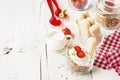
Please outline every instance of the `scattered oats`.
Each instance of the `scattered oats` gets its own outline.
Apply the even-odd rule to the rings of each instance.
[[[109,49],[109,52],[113,52],[113,50],[111,49]]]
[[[68,80],[68,77],[66,77],[65,80]]]
[[[58,70],[59,69],[62,67],[58,66]]]
[[[64,67],[64,65],[61,66]]]
[[[63,77],[63,75],[60,76]]]

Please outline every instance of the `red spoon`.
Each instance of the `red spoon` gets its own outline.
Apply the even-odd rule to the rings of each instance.
[[[52,0],[54,4],[56,7],[55,15],[58,17],[59,17],[59,15],[62,11],[59,7],[57,1],[56,0]]]
[[[54,13],[53,5],[52,4],[52,0],[47,0],[48,5],[50,9],[52,16],[49,21],[52,25],[57,26],[59,26],[61,23],[61,21],[56,19]],[[56,7],[58,11],[55,12],[59,12],[61,10],[58,10],[59,8],[57,4],[56,6],[56,1],[54,0],[53,1]]]

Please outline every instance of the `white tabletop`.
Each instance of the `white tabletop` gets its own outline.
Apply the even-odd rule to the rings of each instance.
[[[97,68],[95,69],[91,72],[87,74],[83,75],[81,75],[71,74],[70,70],[68,68],[67,64],[67,60],[65,56],[64,55],[63,56],[64,52],[60,53],[62,52],[57,52],[51,48],[55,45],[53,45],[48,42],[47,41],[44,47],[46,48],[46,49],[45,53],[41,55],[42,59],[42,80],[82,80],[80,79],[85,80],[118,80],[120,79],[116,72],[113,69],[109,70],[105,70]],[[73,32],[75,32],[75,28],[77,33],[77,29],[78,29],[75,24],[73,24],[81,11],[76,11],[71,9],[68,3],[68,0],[57,0],[59,5],[61,9],[67,9],[67,12],[69,16],[69,20],[67,19],[61,19],[61,20],[63,24],[62,26],[65,26],[69,27],[72,31]],[[41,12],[45,12],[41,15],[43,15],[42,20],[42,22],[47,31],[47,34],[52,33],[50,32],[61,30],[59,29],[62,29],[57,27],[62,27],[60,26],[56,27],[49,24],[49,20],[51,15],[50,11],[46,2],[44,2],[42,8],[43,6],[43,11]],[[94,18],[94,15],[96,3],[95,0],[91,0],[90,7],[89,9],[86,10],[90,13],[90,16]],[[45,40],[48,41],[49,41],[49,39]]]
[[[65,61],[64,60],[65,57],[56,53],[55,51],[51,50],[51,49],[50,45],[46,43],[45,38],[48,33],[53,31],[54,30],[59,30],[59,28],[54,27],[50,25],[48,21],[50,17],[50,12],[45,0],[0,0],[0,80],[56,80],[61,79],[59,76],[63,76],[63,78],[69,77],[75,78],[77,79],[75,80],[81,79],[79,78],[90,80],[88,79],[95,80],[119,80],[119,78],[117,74],[112,70],[106,71],[101,69],[97,69],[97,70],[92,72],[92,74],[90,73],[86,75],[79,75],[76,77],[76,75],[68,75],[66,74],[70,72],[63,72],[67,69],[62,70],[58,70],[58,72],[56,72],[56,68],[57,70],[59,66],[62,66],[66,65],[66,62],[61,65],[61,61]],[[59,3],[60,7],[64,9],[68,9],[68,13],[71,17],[73,20],[79,15],[80,11],[76,11],[72,10],[69,8],[67,0],[56,0],[60,2]],[[9,54],[5,55],[3,54],[5,53],[4,48],[6,48],[6,47],[14,49]],[[63,20],[61,21],[66,24],[64,25],[70,25],[68,24],[72,21]],[[95,10],[92,5],[91,8],[87,11],[95,11]],[[59,61],[61,60],[55,59],[57,58],[62,58],[63,60]],[[62,1],[66,4],[67,5],[63,5]],[[74,26],[72,23],[69,27],[73,26]],[[71,14],[76,14],[75,17]],[[60,63],[53,64],[56,62],[60,62]],[[49,61],[46,59],[47,57]],[[54,76],[54,72],[56,73]]]
[[[43,39],[42,38],[44,34],[39,33],[43,30],[40,29],[40,1],[42,0],[0,0],[0,80],[40,80],[40,53],[42,53],[41,47]],[[12,48],[13,50],[13,51],[7,55],[4,55],[5,51],[4,50],[5,47]],[[20,52],[18,51],[22,49],[26,50],[22,52]]]

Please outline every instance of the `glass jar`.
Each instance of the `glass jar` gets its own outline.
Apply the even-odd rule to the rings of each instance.
[[[97,10],[96,17],[95,17],[97,22],[100,24],[102,25],[100,26],[103,26],[107,28],[112,29],[118,27],[119,27],[120,19],[120,4],[119,6],[120,2],[117,0],[112,1],[114,0],[102,0],[98,3],[97,8]]]
[[[89,6],[90,0],[68,0],[69,2],[70,7],[71,7],[75,10],[83,10],[88,8]]]
[[[92,56],[88,54],[85,50],[82,49],[83,52],[78,53],[80,52],[79,51],[77,52],[75,48],[74,49],[75,45],[74,47],[68,50],[68,57],[67,55],[68,59],[68,64],[70,67],[71,71],[77,73],[82,74],[86,74],[90,72],[92,70],[95,57],[96,53],[96,50],[93,51]],[[80,49],[78,47],[77,45],[77,49]],[[84,52],[84,56],[83,58],[83,54]]]

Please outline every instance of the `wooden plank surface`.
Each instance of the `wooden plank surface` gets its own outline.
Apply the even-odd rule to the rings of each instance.
[[[40,80],[40,56],[41,50],[39,49],[37,49],[35,47],[38,47],[39,43],[40,40],[42,40],[41,34],[39,32],[43,31],[39,28],[40,26],[40,0],[0,0],[0,80]],[[4,48],[8,48],[6,47],[10,48],[8,47],[12,48],[12,53],[11,51],[8,55],[4,55],[5,52]],[[27,51],[19,52],[18,50],[21,48]],[[37,40],[38,41],[37,46],[36,44]],[[33,46],[34,45],[34,41],[36,46]],[[30,49],[34,47],[35,48],[35,49]]]
[[[118,75],[113,71],[115,70],[105,70],[97,68],[96,68],[89,73],[84,75],[78,75],[77,73],[77,75],[73,73],[71,73],[71,70],[69,68],[66,56],[64,55],[67,53],[63,52],[57,52],[52,49],[53,45],[49,42],[49,39],[46,39],[46,42],[44,48],[45,46],[45,50],[44,54],[41,55],[42,59],[42,80],[118,80],[120,79]],[[65,19],[65,20],[63,19],[62,21],[64,25],[65,26],[69,27],[72,31],[73,32],[76,34],[78,34],[80,33],[77,33],[78,27],[74,24],[73,24],[78,16],[79,16],[80,11],[75,11],[70,8],[68,2],[68,0],[57,0],[59,4],[62,9],[66,9],[68,10],[68,14],[70,18],[69,21]],[[44,14],[43,12],[44,17],[42,18],[44,23],[45,28],[46,26],[47,34],[48,34],[54,31],[58,31],[60,29],[56,27],[53,27],[53,26],[49,24],[50,15],[51,15],[47,4],[46,3],[45,1],[44,6],[44,10],[43,8]],[[92,6],[91,7],[88,11],[89,11],[91,16],[94,17],[94,15],[96,4],[94,3],[97,3],[93,0],[94,1],[91,1]],[[75,39],[74,41],[77,41],[73,44],[77,44],[79,43],[78,38],[79,40],[79,35]]]

